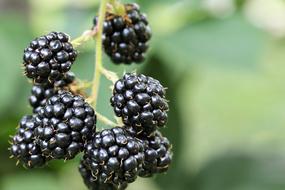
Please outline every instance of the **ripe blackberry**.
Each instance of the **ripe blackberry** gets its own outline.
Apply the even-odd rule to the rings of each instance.
[[[64,75],[63,75],[62,79],[59,80],[52,83],[49,82],[45,84],[34,84],[31,91],[31,96],[29,97],[29,101],[31,106],[33,109],[34,113],[36,113],[38,111],[39,107],[45,106],[46,102],[46,100],[56,94],[57,94],[58,90],[58,89],[66,87],[75,81],[75,77],[74,73],[70,72],[69,72]]]
[[[149,26],[148,27],[148,22],[145,14],[141,13],[138,4],[125,4],[126,15],[120,16],[113,13],[107,12],[106,17],[103,28],[103,44],[106,54],[110,57],[113,62],[117,64],[122,63],[129,64],[133,62],[139,63],[144,61],[145,57],[144,53],[148,50],[148,42],[151,38],[151,30]],[[93,23],[95,28],[97,24],[98,17],[95,17]]]
[[[49,81],[54,81],[60,78],[61,75],[69,71],[71,67],[77,56],[77,52],[69,41],[69,37],[67,34],[60,32],[52,32],[48,34],[37,38],[32,41],[28,47],[24,51],[23,61],[24,60],[25,73],[27,77],[33,79],[37,83],[43,83]]]
[[[79,167],[79,171],[83,179],[84,183],[88,188],[90,190],[122,190],[126,189],[127,185],[123,187],[124,186],[118,187],[112,184],[107,184],[103,182],[98,182],[92,174],[91,170],[87,168],[84,162],[86,161],[82,160],[81,161]]]
[[[96,134],[92,141],[89,142],[85,148],[84,160],[83,161],[88,168],[92,172],[95,182],[108,184],[112,184],[117,187],[120,188],[126,187],[127,184],[135,181],[141,168],[144,157],[143,151],[144,151],[143,143],[139,140],[129,135],[124,128],[117,127],[110,129],[106,129]]]
[[[33,116],[25,116],[20,120],[20,125],[16,134],[12,139],[12,144],[10,148],[11,155],[20,161],[25,167],[29,168],[40,167],[46,164],[47,159],[43,156],[39,146],[35,143],[35,139],[34,132],[35,130],[38,126]]]
[[[134,127],[134,129],[139,133],[143,131],[148,134],[149,134],[155,131],[157,127],[162,127],[166,125],[167,119],[168,104],[165,98],[165,90],[159,81],[147,76],[140,74],[138,75],[134,73],[128,73],[123,76],[124,77],[116,82],[114,86],[113,95],[110,101],[114,109],[116,116],[121,117],[125,125]]]
[[[162,136],[160,132],[156,131],[153,136],[149,137],[142,137],[144,140],[145,151],[144,152],[145,158],[142,169],[140,171],[139,176],[142,177],[150,177],[154,174],[166,172],[171,164],[172,158],[171,145],[168,139],[167,138]]]
[[[42,125],[35,130],[38,145],[39,144],[44,155],[50,158],[61,159],[70,159],[74,158],[77,154],[83,150],[83,147],[86,142],[91,139],[93,133],[95,133],[96,127],[96,116],[94,111],[92,107],[87,103],[84,100],[81,96],[73,95],[69,92],[64,91],[60,91],[55,95],[48,99],[45,106],[40,108],[38,111],[37,121]]]
[[[62,88],[66,87],[74,82],[75,82],[76,77],[74,73],[69,71],[69,72],[66,73],[62,75],[63,76],[59,79],[61,80],[58,80],[54,81],[54,82],[53,86],[57,88]]]

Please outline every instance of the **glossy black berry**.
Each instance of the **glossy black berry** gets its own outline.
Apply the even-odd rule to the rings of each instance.
[[[79,167],[79,171],[83,179],[84,183],[88,188],[90,190],[122,190],[126,189],[127,185],[128,184],[120,185],[122,186],[117,186],[113,184],[109,183],[104,183],[104,181],[102,181],[96,180],[96,175],[92,174],[92,171],[84,164],[86,164],[84,160],[81,160]]]
[[[36,120],[42,125],[35,130],[35,134],[37,139],[37,143],[39,144],[43,154],[47,157],[58,159],[71,159],[75,157],[78,153],[82,151],[85,143],[90,140],[96,129],[96,116],[94,111],[92,107],[87,103],[85,101],[83,97],[71,94],[70,92],[64,91],[59,91],[58,94],[54,95],[47,100],[45,106],[41,107],[37,110],[37,115]]]
[[[168,139],[167,138],[162,136],[160,132],[156,131],[153,136],[150,137],[142,136],[141,135],[141,139],[143,139],[145,147],[144,146],[145,150],[144,153],[145,157],[142,168],[140,171],[139,176],[142,177],[150,177],[155,174],[167,172],[172,160],[172,156],[171,145]]]
[[[145,58],[145,54],[148,49],[148,42],[151,38],[151,30],[148,24],[145,14],[141,13],[138,4],[125,4],[126,15],[121,16],[110,13],[107,12],[106,19],[103,26],[103,43],[104,49],[106,53],[111,59],[114,63],[118,64],[122,63],[129,64],[133,62],[138,63],[143,62]],[[96,26],[98,18],[96,17],[93,22],[94,26]]]
[[[16,134],[12,139],[12,144],[10,148],[11,155],[14,157],[25,166],[25,167],[30,168],[40,167],[44,165],[48,159],[44,156],[42,154],[40,147],[36,144],[34,132],[39,125],[38,125],[33,116],[24,116],[21,120]]]
[[[77,56],[77,52],[69,41],[69,37],[65,34],[60,32],[52,32],[48,34],[37,38],[33,40],[30,44],[24,51],[23,62],[25,69],[25,73],[27,77],[33,79],[37,83],[45,83],[49,81],[52,82],[60,79],[63,74],[69,71],[71,67]]]
[[[70,72],[64,74],[60,80],[54,81],[54,83],[50,83],[50,82],[43,84],[34,84],[31,91],[31,95],[29,98],[29,102],[35,114],[38,111],[39,107],[45,106],[47,99],[51,97],[52,96],[57,94],[59,89],[66,88],[68,88],[68,84],[69,85],[75,81],[75,77],[74,73]]]
[[[137,133],[145,132],[145,133],[149,134],[155,131],[159,127],[163,127],[167,122],[167,118],[168,104],[165,98],[165,90],[159,81],[147,76],[140,74],[138,75],[134,73],[128,73],[123,76],[124,77],[116,82],[114,86],[113,95],[110,101],[114,109],[116,116],[121,117],[125,125],[134,127]]]
[[[95,181],[93,182],[98,183],[112,184],[117,187],[125,187],[129,183],[134,182],[138,175],[138,173],[141,169],[144,159],[144,155],[143,153],[144,149],[143,142],[129,135],[124,128],[116,127],[111,129],[106,129],[95,135],[92,141],[89,142],[85,147],[85,152],[83,162],[92,173]]]

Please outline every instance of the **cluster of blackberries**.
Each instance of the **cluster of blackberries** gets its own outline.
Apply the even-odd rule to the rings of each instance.
[[[152,35],[150,27],[148,25],[148,21],[146,15],[140,12],[140,7],[136,4],[125,4],[125,15],[117,15],[111,12],[107,12],[103,30],[103,43],[104,49],[106,53],[111,59],[114,63],[118,64],[122,63],[129,64],[133,62],[138,63],[144,61],[145,57],[145,53],[148,49],[148,42],[151,38]],[[98,17],[95,17],[93,23],[95,28],[98,21]]]
[[[33,115],[24,116],[21,120],[16,134],[12,139],[10,151],[13,156],[26,167],[31,168],[44,166],[47,161],[54,159],[62,159],[66,160],[74,158],[78,153],[83,151],[84,145],[89,141],[96,130],[96,116],[93,109],[77,91],[72,91],[72,86],[77,84],[74,73],[69,71],[77,55],[76,51],[69,41],[69,36],[61,32],[52,32],[34,40],[30,43],[29,47],[24,50],[24,59],[25,73],[27,77],[33,79],[33,85],[29,99],[29,103],[33,110]]]
[[[84,152],[79,167],[79,171],[87,187],[92,190],[122,190],[127,188],[128,184],[133,182],[139,177],[149,177],[155,174],[167,171],[172,159],[171,144],[158,130],[166,125],[168,116],[168,103],[165,96],[165,89],[157,79],[141,74],[127,73],[114,84],[113,92],[110,102],[116,116],[122,119],[122,125],[96,132],[96,115],[94,110],[86,101],[79,91],[73,89],[77,86],[76,76],[69,70],[77,56],[77,52],[69,41],[69,37],[61,32],[51,32],[32,41],[24,51],[24,63],[25,75],[34,81],[29,101],[33,114],[22,117],[16,134],[12,137],[10,151],[13,156],[27,168],[42,167],[49,161],[55,159],[71,160],[79,153]],[[111,58],[114,63],[125,63],[140,62],[144,60],[144,54],[148,48],[147,42],[151,39],[151,32],[145,14],[141,13],[138,4],[124,4],[124,15],[119,15],[109,10],[104,21],[103,44],[105,51]],[[94,30],[97,24],[97,18],[94,18]]]
[[[162,136],[158,129],[166,125],[167,119],[168,104],[165,98],[165,89],[158,81],[150,77],[141,74],[127,73],[115,83],[112,97],[110,101],[116,115],[122,118],[124,125],[110,129],[106,129],[98,133],[86,144],[83,158],[82,158],[79,170],[87,187],[92,190],[101,189],[125,189],[129,183],[134,182],[138,176],[143,177],[150,177],[155,174],[166,172],[168,169],[172,159],[171,145],[167,138]]]

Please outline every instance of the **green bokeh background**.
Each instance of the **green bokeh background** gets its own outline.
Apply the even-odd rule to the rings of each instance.
[[[168,137],[173,144],[174,156],[173,163],[168,173],[156,176],[151,179],[139,179],[128,188],[132,190],[264,190],[285,190],[285,70],[285,41],[283,37],[278,37],[265,28],[261,29],[248,16],[249,7],[254,8],[251,2],[259,0],[216,0],[213,8],[205,6],[205,0],[158,0],[154,1],[139,0],[142,10],[148,14],[153,33],[150,50],[145,63],[141,65],[123,66],[115,66],[104,56],[104,66],[121,74],[125,71],[135,71],[150,75],[160,80],[168,89],[167,97],[170,101],[170,118],[167,128],[162,130],[164,135]],[[80,156],[69,162],[54,161],[42,169],[27,170],[15,165],[15,160],[9,159],[8,145],[9,135],[13,135],[19,119],[24,115],[32,113],[27,100],[32,86],[23,75],[21,66],[23,50],[33,38],[53,30],[66,32],[73,38],[80,36],[83,31],[91,27],[92,19],[98,8],[99,0],[0,0],[0,141],[0,190],[84,190],[85,188],[77,171]],[[91,81],[94,62],[94,41],[79,49],[80,55],[72,70],[82,79]],[[114,116],[109,105],[110,89],[111,82],[103,80],[100,90],[100,99],[97,111],[111,118]],[[263,6],[274,14],[282,5],[285,13],[285,2],[281,0],[272,0],[266,2],[277,3],[276,6]],[[269,23],[278,23],[268,15]],[[106,128],[100,122],[98,128]]]

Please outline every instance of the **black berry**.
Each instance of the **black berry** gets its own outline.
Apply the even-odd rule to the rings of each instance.
[[[94,182],[103,182],[107,184],[111,184],[117,187],[125,187],[129,183],[134,182],[138,175],[138,173],[141,169],[144,158],[144,154],[143,153],[144,149],[143,142],[129,135],[124,128],[116,127],[111,129],[106,129],[95,135],[92,141],[89,142],[85,148],[85,153],[83,161],[87,167],[92,173],[95,180]]]
[[[83,147],[86,142],[91,139],[93,133],[95,133],[96,127],[96,116],[94,111],[92,107],[80,96],[74,95],[69,92],[61,91],[48,99],[45,106],[39,108],[37,112],[37,122],[41,123],[41,126],[36,129],[35,134],[37,138],[37,143],[39,144],[44,155],[50,158],[61,159],[70,159],[74,158],[77,154],[83,150]]]
[[[138,75],[134,73],[128,73],[123,76],[124,77],[116,82],[114,86],[113,95],[110,100],[115,112],[116,116],[121,117],[125,125],[134,127],[138,133],[145,132],[149,134],[156,130],[157,127],[162,127],[166,125],[167,119],[168,104],[165,98],[165,90],[159,81],[141,74]]]
[[[86,167],[84,159],[83,161],[82,159],[79,166],[79,171],[83,179],[84,183],[88,188],[90,190],[122,190],[126,189],[127,185],[126,183],[125,186],[118,186],[108,183],[104,183],[103,181],[99,181],[96,179],[96,175],[92,174],[92,171]]]
[[[24,51],[23,61],[24,60],[25,73],[27,77],[33,79],[37,83],[45,83],[48,81],[55,81],[61,78],[61,75],[69,71],[71,67],[77,56],[77,52],[69,41],[69,37],[65,34],[60,32],[52,32],[48,34],[37,38],[32,41],[28,47]]]
[[[141,13],[138,4],[125,4],[126,15],[121,16],[111,13],[107,13],[103,28],[103,44],[106,54],[110,57],[113,62],[117,64],[122,63],[129,64],[133,62],[138,63],[142,62],[145,58],[145,54],[148,48],[148,42],[151,38],[151,30],[148,24],[145,14]],[[95,26],[97,25],[97,17],[95,17],[93,25]]]
[[[39,127],[33,116],[25,116],[21,119],[20,124],[18,130],[16,134],[12,139],[12,144],[10,148],[11,155],[21,162],[25,167],[30,168],[39,167],[44,166],[47,160],[46,157],[43,156],[40,148],[36,143],[34,133],[34,132],[38,126]]]
[[[144,139],[145,150],[144,152],[145,158],[144,160],[142,169],[140,171],[139,176],[142,177],[150,177],[154,174],[161,173],[163,173],[167,171],[171,163],[172,159],[171,145],[168,139],[167,138],[162,136],[160,132],[156,131],[154,135],[150,137],[142,137],[142,139]]]
[[[31,106],[33,109],[34,113],[36,113],[40,107],[45,106],[46,102],[46,100],[52,96],[57,94],[59,89],[69,87],[67,86],[75,81],[75,77],[74,73],[70,72],[69,72],[65,74],[64,74],[60,80],[54,81],[54,83],[46,82],[48,83],[42,84],[34,84],[31,91],[31,96],[29,97],[29,101]]]

